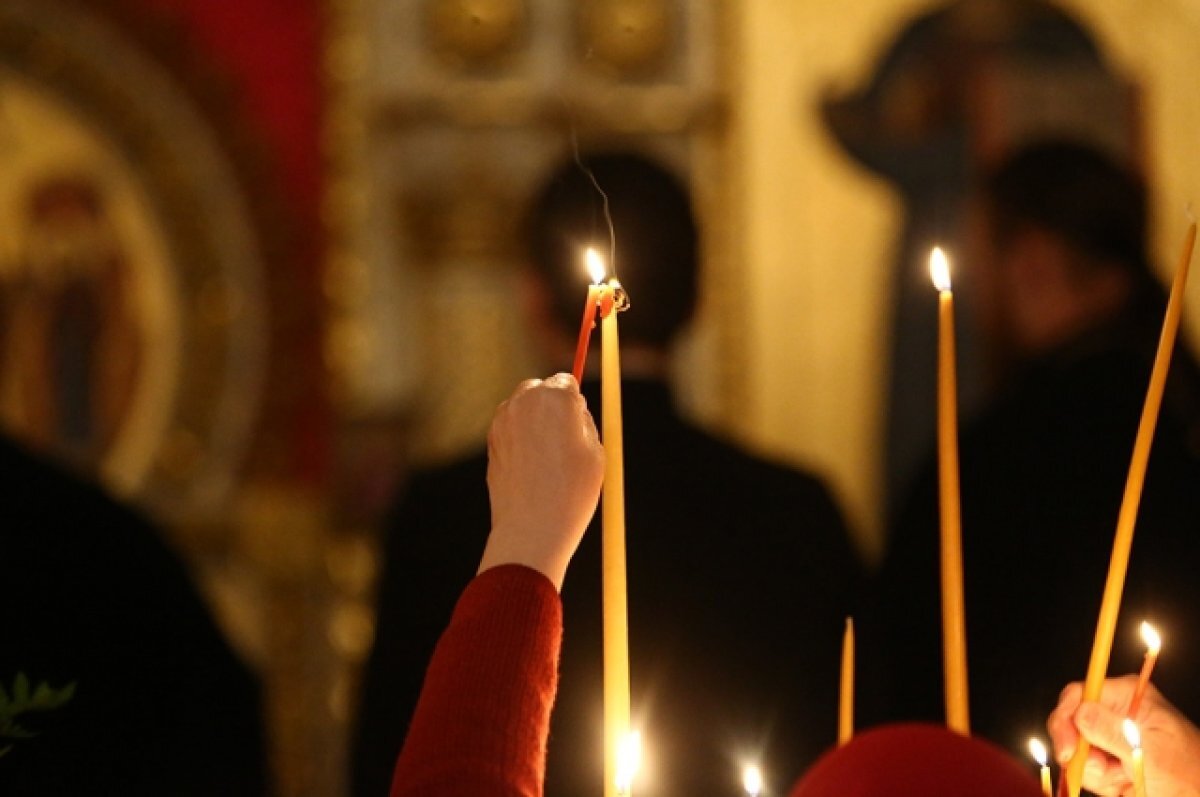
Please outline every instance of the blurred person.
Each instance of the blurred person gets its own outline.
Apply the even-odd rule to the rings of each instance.
[[[1131,748],[1124,734],[1123,723],[1128,715],[1138,679],[1136,674],[1105,680],[1098,702],[1082,702],[1083,686],[1080,681],[1068,685],[1061,694],[1058,703],[1046,723],[1058,761],[1064,764],[1072,758],[1081,737],[1092,745],[1084,771],[1082,788],[1102,797],[1113,797],[1133,793]],[[1163,697],[1154,685],[1149,684],[1134,718],[1140,733],[1145,765],[1146,793],[1158,797],[1195,797],[1200,794],[1200,730]]]
[[[9,797],[89,794],[125,797],[175,795],[258,797],[268,790],[258,682],[229,648],[180,560],[146,519],[94,486],[62,471],[0,434],[0,478],[5,494],[5,517],[0,526],[0,793]]]
[[[1130,459],[1166,305],[1145,253],[1146,207],[1144,187],[1131,173],[1084,145],[1047,141],[1016,152],[987,178],[982,191],[982,252],[972,263],[981,304],[977,309],[996,386],[989,408],[963,425],[960,442],[962,524],[972,731],[1009,746],[1038,726],[1061,685],[1085,673]],[[1189,669],[1200,655],[1200,641],[1189,631],[1200,626],[1200,582],[1194,576],[1200,557],[1200,469],[1196,364],[1182,343],[1177,346],[1153,445],[1126,587],[1114,662],[1140,654],[1133,620],[1152,619],[1171,641],[1156,678],[1190,714],[1200,710],[1200,686]],[[861,657],[887,670],[876,674],[885,694],[863,704],[867,719],[940,719],[943,715],[936,462],[932,458],[894,526],[870,610],[860,623]]]
[[[815,477],[758,459],[688,423],[676,412],[665,377],[671,345],[694,313],[698,280],[698,235],[687,192],[674,176],[640,155],[613,153],[585,157],[583,164],[608,196],[616,232],[616,270],[633,303],[621,317],[631,671],[635,720],[643,728],[656,777],[640,785],[639,794],[726,795],[739,788],[740,760],[754,756],[770,772],[789,780],[835,737],[838,654],[843,623],[861,576],[842,518],[826,488]],[[355,795],[376,795],[386,789],[429,656],[459,593],[472,575],[488,516],[483,453],[412,478],[389,523],[375,644],[366,667],[353,759]],[[581,255],[586,245],[609,248],[602,197],[582,167],[568,160],[552,174],[532,204],[528,228],[530,271],[526,276],[528,319],[551,361],[570,363],[587,285]],[[559,699],[553,714],[547,792],[558,797],[599,794],[602,786],[600,534],[586,536],[562,598],[565,627]],[[583,394],[598,397],[598,382],[585,375]]]
[[[936,362],[927,355],[936,348],[938,296],[919,272],[933,242],[958,251],[970,236],[969,207],[974,175],[1008,131],[1032,127],[1096,131],[1095,120],[1134,120],[1137,106],[1127,78],[1110,64],[1094,33],[1078,15],[1054,0],[947,0],[928,4],[898,26],[869,75],[855,89],[831,84],[821,104],[825,125],[850,159],[887,183],[902,203],[903,215],[882,289],[886,290],[890,319],[885,436],[883,449],[885,516],[893,517],[921,469],[935,425]],[[985,370],[979,353],[981,340],[969,307],[977,289],[969,273],[955,273],[959,406],[965,411],[977,410],[985,398]],[[1079,106],[1035,98],[1087,95]],[[1119,141],[1126,127],[1116,121],[1105,127]]]
[[[395,768],[391,797],[473,797],[480,794],[537,797],[544,793],[543,778],[559,648],[563,638],[563,612],[559,594],[569,562],[595,509],[603,473],[603,453],[585,404],[571,376],[561,373],[549,379],[526,381],[497,411],[489,435],[487,481],[492,502],[491,527],[475,577],[466,585],[434,653],[408,734]],[[868,731],[823,757],[792,789],[793,797],[889,797],[912,794],[934,797],[1033,797],[1041,794],[1027,767],[986,742],[963,737],[937,726],[902,725]]]

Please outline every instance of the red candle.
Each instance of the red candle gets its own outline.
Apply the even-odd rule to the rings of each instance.
[[[1143,639],[1146,643],[1147,649],[1127,716],[1131,719],[1136,720],[1136,715],[1148,684],[1162,645],[1161,637],[1156,630],[1148,622],[1143,622],[1140,629]]]
[[[600,294],[600,286],[594,285],[589,285],[577,344],[573,368],[573,374],[577,383],[581,383],[583,371],[587,356],[591,334],[594,327],[595,314]]]
[[[573,368],[573,374],[577,383],[581,383],[592,331],[595,325],[595,316],[597,307],[607,292],[601,284],[606,276],[604,265],[597,252],[589,247],[585,253],[585,259],[588,270],[593,282],[588,288],[577,345]]]

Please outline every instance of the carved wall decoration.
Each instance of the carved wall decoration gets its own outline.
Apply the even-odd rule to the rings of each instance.
[[[595,59],[609,69],[624,75],[650,75],[668,59],[676,34],[678,7],[666,0],[588,0],[580,4],[579,15],[581,58],[585,60]]]
[[[527,32],[527,10],[525,0],[430,0],[426,13],[426,22],[432,49],[453,64],[460,60],[466,65],[479,68],[495,64],[515,50],[521,43]]]

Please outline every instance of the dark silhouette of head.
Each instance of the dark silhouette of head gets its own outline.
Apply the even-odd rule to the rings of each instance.
[[[607,152],[583,156],[580,163],[569,157],[552,173],[532,203],[527,223],[530,264],[549,292],[551,309],[558,326],[572,334],[577,330],[587,279],[583,258],[585,247],[592,246],[609,258],[609,232],[604,212],[606,194],[616,238],[615,271],[631,300],[630,310],[621,316],[622,341],[665,349],[693,314],[697,296],[698,270],[698,233],[687,190],[673,174],[642,155],[624,152]]]
[[[1086,268],[1116,268],[1125,272],[1137,288],[1153,283],[1146,250],[1147,212],[1146,191],[1141,179],[1103,153],[1084,144],[1064,140],[1039,142],[1018,150],[995,169],[985,182],[985,197],[994,247],[1001,251],[1023,231],[1033,228],[1056,236],[1079,255],[1076,264]]]
[[[981,182],[982,236],[974,259],[976,319],[993,379],[1002,380],[1018,366],[1113,324],[1154,322],[1163,294],[1151,272],[1146,249],[1147,212],[1145,187],[1135,174],[1096,149],[1080,143],[1047,140],[1018,149]]]

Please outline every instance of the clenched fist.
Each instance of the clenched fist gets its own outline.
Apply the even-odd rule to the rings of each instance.
[[[511,397],[498,407],[488,437],[488,484],[491,506],[492,526],[479,571],[507,563],[523,564],[544,573],[559,589],[569,562],[596,508],[604,470],[604,454],[592,417],[573,377],[561,373],[544,380],[529,380],[519,385]]]

